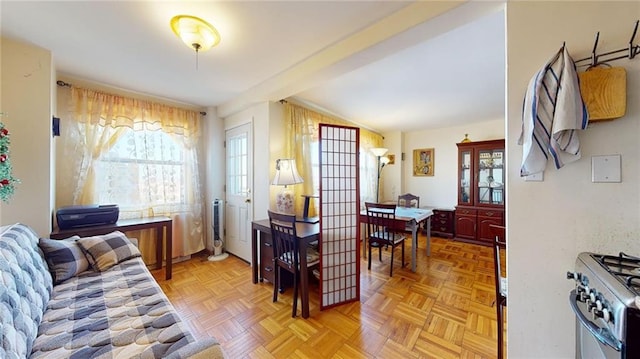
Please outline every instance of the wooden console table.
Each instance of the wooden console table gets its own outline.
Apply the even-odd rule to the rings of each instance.
[[[62,230],[56,227],[50,235],[51,239],[62,239],[77,235],[83,237],[94,236],[107,234],[117,230],[122,232],[146,229],[156,228],[156,269],[162,269],[163,253],[163,228],[164,230],[164,236],[166,239],[164,247],[167,259],[166,262],[166,281],[172,278],[172,219],[168,217],[149,217],[151,218],[125,219],[120,220],[114,224],[106,225],[82,227]]]

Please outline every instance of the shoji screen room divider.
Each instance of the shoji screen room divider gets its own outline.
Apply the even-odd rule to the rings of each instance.
[[[359,208],[359,128],[319,124],[320,158],[320,262],[322,270],[320,275],[321,309],[360,300],[360,248],[359,244],[360,228],[358,224]]]

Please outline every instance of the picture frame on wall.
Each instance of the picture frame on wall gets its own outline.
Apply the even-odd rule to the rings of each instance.
[[[413,152],[413,176],[434,176],[435,159],[434,154],[434,148],[428,148],[426,149],[415,149]]]
[[[392,165],[395,164],[395,155],[393,154],[389,154],[391,155],[387,155],[387,156],[389,160],[388,165]]]

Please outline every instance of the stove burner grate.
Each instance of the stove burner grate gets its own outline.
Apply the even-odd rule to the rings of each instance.
[[[610,255],[594,255],[594,258],[613,276],[637,296],[640,296],[640,258],[638,257],[629,255],[621,251],[618,256]]]

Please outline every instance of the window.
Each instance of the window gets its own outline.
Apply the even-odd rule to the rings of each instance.
[[[248,156],[248,148],[247,143],[248,139],[246,133],[243,133],[229,138],[227,145],[228,159],[226,166],[227,178],[227,192],[231,195],[247,196],[248,188],[249,179],[245,169]]]
[[[185,150],[171,136],[161,131],[151,131],[147,130],[135,131],[129,128],[122,128],[123,133],[118,138],[115,144],[95,162],[96,184],[97,197],[100,203],[117,203],[122,209],[156,208],[173,212],[186,202],[185,178]],[[106,127],[104,131],[116,131]]]

